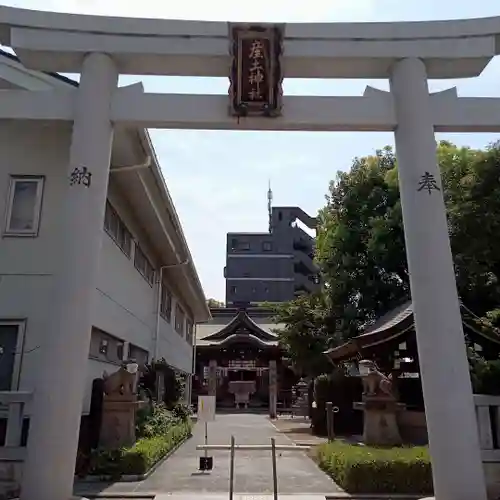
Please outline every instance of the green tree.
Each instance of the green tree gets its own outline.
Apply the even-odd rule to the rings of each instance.
[[[365,325],[410,296],[409,279],[405,251],[404,233],[399,192],[396,159],[390,146],[371,156],[355,159],[350,172],[340,172],[330,186],[326,207],[321,210],[317,244],[317,259],[321,267],[331,309],[330,314],[337,318],[336,330],[343,339],[357,335]],[[500,273],[500,221],[500,147],[498,143],[481,150],[458,147],[444,140],[438,145],[437,154],[441,171],[459,294],[462,300],[478,315],[494,314],[494,310],[498,308],[500,295],[499,279]]]
[[[323,353],[333,343],[333,335],[329,323],[328,308],[325,295],[321,293],[313,295],[301,295],[291,302],[274,305],[275,318],[273,318],[274,322],[280,325],[278,332],[280,345],[285,349],[290,360],[295,368],[301,375],[314,376],[330,370],[330,363]]]
[[[457,286],[462,299],[477,315],[484,316],[490,311],[498,308],[500,295],[499,279],[500,275],[500,186],[499,178],[500,166],[500,143],[493,144],[483,150],[476,150],[468,148],[459,148],[448,142],[441,142],[438,149],[439,159],[443,177],[445,199],[447,207],[449,228],[457,279]]]
[[[330,183],[326,206],[319,213],[319,224],[316,245],[316,259],[320,266],[324,284],[323,295],[303,297],[278,308],[277,320],[286,326],[280,339],[296,363],[308,370],[322,371],[318,362],[323,348],[338,344],[360,333],[364,327],[399,303],[410,298],[409,276],[407,266],[396,157],[390,147],[386,147],[371,156],[354,159],[349,172],[339,172],[335,180]],[[441,170],[451,243],[454,259],[458,291],[463,303],[490,328],[500,326],[500,142],[481,150],[459,147],[443,140],[437,147],[438,162]]]
[[[221,308],[225,307],[225,306],[224,302],[211,298],[210,298],[206,301],[209,308]]]
[[[405,254],[404,236],[394,153],[389,146],[372,156],[354,159],[350,172],[339,172],[335,181],[331,181],[326,207],[320,211],[320,226],[318,231],[316,256],[320,265],[327,295],[331,306],[330,315],[335,323],[339,338],[347,339],[358,334],[361,328],[399,302],[409,296],[409,280]]]

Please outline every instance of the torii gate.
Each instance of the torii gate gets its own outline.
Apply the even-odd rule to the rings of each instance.
[[[0,119],[59,120],[74,122],[62,232],[72,236],[65,239],[53,315],[52,333],[41,355],[43,369],[37,381],[21,495],[22,500],[67,500],[71,495],[91,323],[89,314],[96,278],[114,125],[129,125],[133,127],[256,130],[353,131],[394,131],[395,137],[407,251],[436,497],[440,500],[485,500],[486,496],[473,402],[439,171],[436,161],[435,132],[500,132],[500,98],[459,98],[454,89],[429,96],[427,78],[461,78],[478,76],[492,58],[499,54],[500,18],[432,22],[297,24],[280,25],[283,35],[282,76],[309,78],[389,78],[390,93],[368,88],[361,97],[283,97],[278,117],[236,117],[229,112],[227,96],[145,94],[140,84],[118,89],[118,74],[206,76],[228,77],[231,59],[228,41],[231,29],[228,23],[118,18],[47,13],[0,7],[0,42],[13,48],[25,66],[39,70],[81,73],[80,87],[74,90],[47,92],[0,90]],[[90,172],[92,182],[80,182]]]

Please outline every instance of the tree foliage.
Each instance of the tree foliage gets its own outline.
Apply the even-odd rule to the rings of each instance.
[[[211,308],[221,308],[225,307],[225,306],[224,302],[211,298],[208,298],[206,302],[208,307]]]
[[[325,294],[308,295],[304,294],[293,301],[275,305],[275,322],[280,324],[279,332],[280,342],[286,349],[290,360],[301,374],[314,375],[322,373],[328,368],[329,363],[323,352],[332,344],[331,331],[329,327],[328,308],[325,302]]]
[[[319,225],[316,246],[316,259],[320,266],[324,284],[323,297],[311,299],[302,297],[278,310],[277,319],[287,326],[281,341],[292,355],[302,358],[303,342],[310,349],[324,348],[325,342],[338,343],[357,335],[376,318],[410,297],[409,277],[406,259],[403,224],[398,182],[398,169],[395,154],[389,146],[371,156],[354,159],[350,171],[340,172],[330,184],[325,206],[319,213]],[[500,324],[500,180],[500,144],[494,144],[482,150],[454,146],[451,142],[441,141],[436,149],[440,166],[458,289],[461,298],[475,314],[487,317],[492,324]]]
[[[326,206],[320,211],[320,225],[317,238],[317,259],[320,265],[327,292],[332,309],[329,313],[335,317],[336,330],[342,338],[349,338],[356,335],[362,326],[385,312],[398,301],[409,296],[409,280],[405,254],[404,237],[394,154],[390,148],[386,147],[373,156],[354,159],[350,172],[338,172],[336,180],[331,182]]]

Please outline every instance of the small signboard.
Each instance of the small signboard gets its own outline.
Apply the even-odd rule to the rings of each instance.
[[[231,114],[235,116],[279,116],[281,112],[282,85],[283,75],[281,68],[281,59],[283,40],[283,25],[266,25],[230,24],[232,62],[230,74],[230,87],[229,92]]]
[[[197,420],[201,422],[215,421],[216,400],[215,396],[202,395],[198,397]]]

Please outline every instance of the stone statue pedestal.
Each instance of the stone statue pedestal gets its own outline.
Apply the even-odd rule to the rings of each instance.
[[[108,449],[116,449],[125,446],[131,446],[136,442],[135,423],[136,412],[141,403],[137,402],[136,396],[127,398],[113,399],[105,397],[103,403],[101,430],[99,442],[100,447]]]
[[[117,449],[126,446],[131,446],[136,442],[135,425],[136,410],[144,403],[138,401],[135,391],[135,387],[137,379],[136,373],[129,372],[125,366],[121,366],[119,370],[110,375],[104,373],[102,417],[99,441],[99,446],[108,449]]]
[[[363,442],[368,445],[383,446],[394,446],[401,445],[402,441],[397,422],[397,413],[405,408],[405,405],[397,402],[394,398],[379,396],[364,396],[363,401],[354,403],[354,408],[364,412],[363,438]]]

